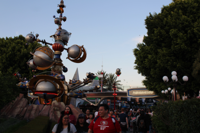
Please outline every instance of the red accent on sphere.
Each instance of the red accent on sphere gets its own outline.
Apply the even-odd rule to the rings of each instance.
[[[54,51],[58,51],[62,52],[64,49],[64,47],[59,43],[54,43],[52,46],[52,47]]]

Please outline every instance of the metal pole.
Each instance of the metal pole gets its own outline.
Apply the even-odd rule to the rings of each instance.
[[[114,88],[114,111],[115,109],[115,94],[116,88]]]
[[[174,92],[174,101],[176,101],[176,88],[175,87],[173,88]]]
[[[103,89],[103,76],[101,79],[101,93]]]

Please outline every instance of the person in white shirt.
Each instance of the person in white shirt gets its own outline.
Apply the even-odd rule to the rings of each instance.
[[[75,127],[72,123],[69,122],[69,115],[67,114],[62,114],[60,118],[60,119],[59,123],[54,126],[52,130],[52,133],[76,133],[77,131]]]

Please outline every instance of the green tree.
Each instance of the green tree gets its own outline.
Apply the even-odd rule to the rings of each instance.
[[[23,77],[27,77],[27,79],[31,79],[29,78],[32,77],[32,73],[33,74],[31,70],[26,63],[26,62],[33,56],[29,53],[35,50],[38,47],[42,46],[42,45],[36,42],[33,43],[28,45],[24,45],[26,44],[25,38],[21,35],[13,38],[0,38],[0,98],[1,96],[0,103],[0,108],[1,108],[6,104],[10,102],[16,98],[19,94],[21,90],[20,88],[15,85],[19,82],[18,79],[13,76],[13,75],[15,72],[19,72],[22,76]]]
[[[106,86],[107,90],[112,91],[113,91],[113,84],[115,83],[117,90],[123,90],[120,83],[118,83],[122,81],[118,80],[117,81],[117,76],[114,74],[110,73],[109,75],[108,73],[108,76],[106,80],[107,80]]]
[[[1,96],[0,101],[0,109],[4,107],[7,104],[13,100],[18,96],[20,91],[19,87],[16,86],[17,80],[13,75],[6,75],[0,74],[0,98]]]
[[[106,72],[107,71],[99,71],[95,74],[97,75],[101,75],[101,72],[103,72],[103,87],[106,87],[108,75]],[[101,79],[100,77],[99,83],[101,86]]]
[[[28,78],[32,77],[32,72],[30,68],[28,67],[26,63],[26,62],[33,56],[29,53],[35,50],[38,47],[43,46],[39,43],[35,42],[31,44],[27,45],[25,45],[26,43],[25,38],[21,35],[18,36],[13,38],[0,38],[0,71],[4,76],[4,74],[11,75],[16,72],[19,72],[23,77],[27,77]]]
[[[200,48],[196,56],[196,58],[193,65],[193,70],[192,75],[200,84]]]
[[[150,90],[154,90],[159,96],[162,90],[167,88],[165,84],[163,83],[162,78],[165,75],[171,79],[171,72],[176,70],[179,81],[182,81],[182,76],[186,75],[190,78],[186,86],[179,86],[177,89],[180,94],[192,92],[199,90],[199,84],[192,75],[193,67],[192,67],[195,60],[195,56],[198,51],[200,44],[200,0],[175,0],[167,6],[163,6],[160,13],[151,14],[145,19],[145,23],[147,31],[147,35],[143,39],[143,43],[138,44],[136,49],[133,50],[134,54],[136,58],[135,63],[136,64],[135,69],[137,69],[139,73],[147,78],[142,83]]]
[[[199,109],[200,99],[192,98],[194,99],[188,100],[181,101],[183,100],[181,100],[173,102],[171,101],[168,103],[164,103],[160,102],[156,105],[158,106],[153,106],[153,111],[154,111],[152,119],[153,127],[160,133],[199,133],[200,127],[200,123],[198,118],[200,118],[200,112],[199,114],[200,108]]]

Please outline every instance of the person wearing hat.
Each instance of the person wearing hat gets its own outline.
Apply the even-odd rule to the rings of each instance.
[[[86,116],[84,114],[80,114],[78,117],[76,125],[77,133],[87,133],[88,132],[88,128],[89,124],[87,123],[86,122],[86,118],[85,120]]]

